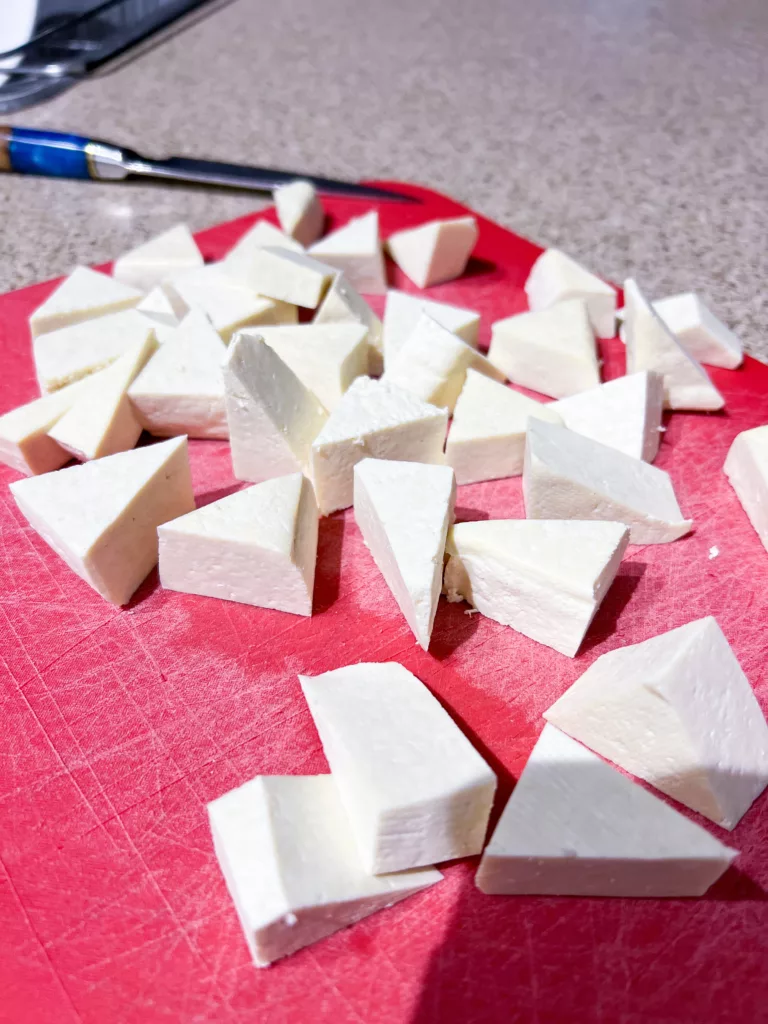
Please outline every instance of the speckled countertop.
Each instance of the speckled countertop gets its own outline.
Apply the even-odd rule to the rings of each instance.
[[[620,280],[631,272],[653,296],[690,288],[702,291],[754,352],[768,357],[768,74],[768,4],[763,0],[433,0],[366,3],[359,0],[235,0],[129,62],[38,107],[7,118],[11,123],[59,128],[112,139],[157,155],[209,155],[340,176],[411,180],[439,188],[535,241],[562,246],[605,277]],[[6,176],[0,180],[0,290],[66,272],[76,262],[102,262],[182,218],[197,229],[247,212],[257,205],[247,195],[142,185],[101,185]]]

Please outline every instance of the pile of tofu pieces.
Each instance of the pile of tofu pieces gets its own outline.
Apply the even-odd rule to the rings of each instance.
[[[184,224],[116,259],[112,276],[79,266],[29,318],[41,397],[0,417],[0,459],[27,476],[9,486],[24,517],[60,557],[110,603],[125,606],[156,563],[164,589],[311,616],[320,517],[352,506],[358,528],[417,643],[427,651],[441,593],[568,657],[575,657],[629,545],[670,543],[691,531],[667,473],[655,466],[665,410],[719,411],[725,403],[701,363],[735,369],[743,358],[739,341],[692,292],[650,303],[633,279],[625,282],[622,311],[613,288],[556,248],[537,258],[525,284],[529,310],[495,322],[487,355],[478,351],[479,314],[414,293],[386,289],[385,251],[420,290],[462,276],[478,240],[473,216],[428,222],[380,239],[377,212],[367,212],[324,236],[325,211],[310,184],[297,181],[274,194],[280,228],[259,219],[221,261],[207,264]],[[331,770],[329,776],[259,776],[208,806],[215,848],[255,962],[264,966],[441,880],[434,863],[482,854],[475,882],[485,893],[655,897],[700,895],[724,872],[737,853],[628,776],[634,776],[726,829],[732,829],[768,783],[768,727],[753,692],[716,620],[706,618],[601,656],[545,714],[546,725],[487,845],[486,834],[496,786],[495,773],[424,684],[399,664],[358,664],[299,679]],[[768,425],[738,435],[724,469],[760,537],[768,549]],[[521,476],[527,518],[454,523],[456,485]],[[186,438],[228,439],[234,476],[250,485],[196,509]],[[626,347],[627,375],[602,384],[597,339],[614,337],[619,319]],[[386,295],[383,323],[363,296]],[[143,429],[163,441],[135,448]],[[535,399],[507,382],[551,399]]]

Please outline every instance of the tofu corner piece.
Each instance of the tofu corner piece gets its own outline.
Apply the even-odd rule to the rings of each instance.
[[[585,301],[593,330],[600,339],[612,338],[616,331],[617,295],[615,289],[558,249],[551,248],[546,250],[537,258],[525,283],[525,289],[530,310],[535,312],[542,311],[568,300],[579,299]]]
[[[125,605],[158,560],[157,526],[194,509],[194,503],[186,437],[181,437],[13,483],[10,488],[17,505],[32,527],[67,564],[105,599],[116,605]]]
[[[340,270],[334,279],[314,317],[313,324],[346,323],[361,323],[367,328],[368,361],[367,373],[372,376],[379,376],[383,370],[383,359],[382,322]]]
[[[470,216],[456,218],[436,220],[394,233],[387,241],[387,249],[392,259],[411,281],[421,289],[452,280],[462,275],[479,237],[479,232],[476,219]]]
[[[547,721],[615,764],[725,828],[733,829],[768,783],[768,725],[750,685],[716,620],[710,616],[687,624],[650,639],[603,654],[544,714]]]
[[[310,249],[310,255],[343,272],[354,288],[364,294],[385,294],[387,286],[386,273],[379,231],[378,211],[373,210],[368,213],[352,219],[346,224],[315,243]]]
[[[737,335],[713,313],[695,292],[687,292],[667,297],[652,303],[654,309],[688,354],[698,361],[713,366],[734,369],[743,363],[743,346]]]
[[[299,180],[277,188],[273,193],[273,199],[281,228],[287,235],[306,247],[317,241],[322,234],[325,220],[325,214],[321,202],[313,185],[306,181]]]
[[[239,918],[252,959],[257,967],[264,967],[443,880],[440,872],[430,867],[396,874],[372,875],[363,869],[337,788],[330,774],[310,776],[259,776],[208,804],[208,813],[216,856]]]
[[[116,280],[108,275],[84,266],[77,266],[58,286],[49,297],[31,314],[29,321],[32,338],[95,318],[135,307],[143,297],[143,293],[139,290]]]
[[[113,266],[113,276],[116,280],[147,293],[168,277],[183,271],[203,266],[203,257],[189,228],[186,224],[181,223],[142,243],[116,259]]]
[[[449,533],[446,548],[448,558],[444,578],[444,590],[450,601],[466,600],[483,614],[569,657],[575,657],[587,631],[618,570],[629,540],[629,532],[622,523],[594,521],[489,520],[456,524]]]
[[[633,897],[682,897],[703,895],[739,855],[699,826],[625,776],[591,752],[550,725],[545,725],[485,850],[476,877],[476,885],[486,894]]]
[[[251,288],[253,281],[252,258],[255,251],[265,247],[277,247],[300,253],[304,252],[304,246],[267,220],[261,219],[255,222],[239,239],[219,263],[220,268],[236,283],[243,287]]]
[[[162,328],[175,327],[179,325],[178,305],[174,306],[162,286],[158,285],[151,290],[136,306],[136,311],[140,313]]]
[[[480,323],[480,314],[475,311],[427,299],[420,295],[414,295],[395,289],[388,289],[386,299],[383,324],[382,345],[384,365],[391,365],[405,341],[413,331],[422,313],[426,313],[435,321],[475,349],[478,347],[478,335]]]
[[[398,663],[352,665],[314,677],[300,676],[300,681],[351,826],[365,869],[376,873],[398,871],[479,853],[482,848],[496,785],[495,775],[428,688]]]
[[[764,546],[768,551],[768,424],[738,433],[729,450],[724,466],[724,471],[752,525]]]
[[[319,306],[335,276],[336,270],[333,266],[323,263],[309,255],[275,247],[268,246],[254,250],[251,259],[252,286],[260,295],[297,306],[314,309]]]

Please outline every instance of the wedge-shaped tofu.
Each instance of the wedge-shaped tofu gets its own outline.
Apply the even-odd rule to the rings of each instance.
[[[686,351],[696,360],[716,367],[735,368],[743,362],[743,346],[736,334],[715,316],[696,293],[686,292],[653,302],[653,308]]]
[[[711,615],[642,642],[603,654],[544,714],[548,721],[630,773],[643,779],[663,792],[728,829],[733,828],[768,784],[768,726],[750,685],[717,622]]]
[[[238,241],[218,265],[237,283],[253,290],[253,275],[252,258],[255,251],[267,247],[277,247],[300,253],[304,253],[304,247],[297,241],[264,219],[255,222]]]
[[[388,875],[372,875],[363,868],[337,787],[329,774],[312,776],[259,776],[207,805],[217,858],[255,965],[262,968],[442,880],[441,873],[431,868]]]
[[[569,429],[633,457],[651,462],[655,459],[660,444],[663,403],[663,382],[660,374],[650,371],[641,371],[608,382],[597,387],[554,403],[549,407],[560,415],[565,426]]]
[[[544,251],[535,262],[525,284],[529,307],[533,311],[541,311],[567,300],[580,299],[586,302],[593,331],[601,338],[611,338],[615,335],[617,302],[615,289],[558,249],[551,248]]]
[[[457,218],[431,221],[414,228],[402,230],[390,236],[387,242],[388,252],[400,269],[421,289],[454,279],[462,275],[479,236],[476,219],[470,216]]]
[[[353,287],[362,294],[384,294],[386,290],[386,274],[379,228],[378,212],[370,211],[369,213],[352,219],[345,225],[314,244],[309,250],[312,256],[342,271]]]
[[[98,317],[128,309],[137,305],[143,296],[141,291],[115,280],[110,276],[83,266],[78,266],[32,314],[29,321],[32,338]]]
[[[161,327],[177,327],[181,319],[177,314],[178,303],[175,309],[163,288],[158,285],[151,290],[135,308],[139,312]]]
[[[194,503],[186,437],[181,437],[13,483],[9,486],[18,506],[33,528],[67,564],[78,575],[107,600],[116,605],[125,605],[158,560],[157,526],[194,509]]]
[[[496,784],[494,773],[429,690],[399,663],[351,665],[316,677],[299,677],[366,869],[376,873],[403,870],[478,853],[482,848]]]
[[[305,247],[310,245],[319,239],[323,231],[325,216],[321,202],[313,185],[306,181],[296,181],[287,185],[279,187],[273,191],[273,198],[280,226],[284,232]]]
[[[383,353],[385,366],[392,363],[406,340],[413,332],[422,313],[427,313],[431,318],[474,348],[478,348],[478,335],[480,320],[480,313],[444,303],[437,302],[396,290],[390,289],[387,293],[384,316],[383,333]]]
[[[738,855],[707,832],[552,726],[546,725],[515,787],[485,851],[476,876],[476,885],[487,894],[634,897],[682,897],[703,895]]]
[[[731,445],[724,466],[724,470],[744,509],[764,546],[768,549],[768,424],[739,433]]]
[[[336,274],[335,268],[316,259],[309,255],[275,247],[269,246],[254,250],[251,261],[254,288],[261,294],[292,305],[315,309],[322,301]]]
[[[446,461],[455,471],[458,485],[519,475],[523,472],[526,430],[529,418],[533,417],[556,423],[562,423],[561,417],[554,408],[535,401],[469,368],[464,385],[455,407],[446,445]]]
[[[328,414],[318,399],[256,332],[242,332],[236,336],[228,351],[224,371],[226,407],[234,475],[239,479],[257,482],[309,469],[310,447],[326,421]]]
[[[446,537],[453,520],[456,486],[451,467],[374,459],[365,459],[354,467],[354,508],[355,518],[364,540],[419,644],[428,649],[441,588]]]
[[[353,383],[311,445],[311,473],[321,514],[325,515],[353,504],[353,474],[355,465],[367,457],[442,465],[444,461],[443,448],[447,423],[447,411],[423,402],[394,384],[363,377]]]
[[[166,589],[238,602],[307,616],[311,615],[318,535],[318,513],[311,484],[300,472],[258,484],[224,497],[159,527],[159,568],[161,585]]]
[[[725,403],[722,396],[712,383],[703,367],[686,351],[643,295],[634,280],[628,279],[624,284],[625,307],[624,333],[626,345],[627,373],[648,370],[658,372],[663,378],[665,404],[667,408],[711,411],[721,409]]]
[[[600,373],[596,345],[585,302],[581,299],[573,299],[540,311],[518,314],[492,324],[492,338],[488,358],[514,383],[555,398],[563,398],[600,385]]]
[[[382,323],[368,304],[352,286],[343,273],[338,272],[314,318],[314,324],[339,323],[362,323],[367,329],[368,361],[368,373],[373,376],[379,376],[383,370],[382,341]]]
[[[446,549],[449,558],[445,570],[444,589],[450,601],[466,600],[483,614],[569,657],[575,656],[598,608],[614,579],[629,540],[628,530],[622,523],[566,520],[541,521],[525,520],[490,520],[456,524],[449,533]]]
[[[113,274],[115,279],[145,292],[149,291],[167,278],[181,272],[203,266],[203,257],[188,226],[184,224],[178,224],[127,252],[114,261]]]
[[[532,519],[567,519],[619,521],[630,528],[630,542],[634,544],[668,543],[688,533],[693,521],[683,519],[669,475],[664,471],[563,427],[532,419],[529,424],[523,475],[523,489],[527,518]]]

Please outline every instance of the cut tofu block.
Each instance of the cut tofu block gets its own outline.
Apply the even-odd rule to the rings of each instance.
[[[531,419],[529,424],[523,475],[523,489],[527,518],[532,519],[567,519],[620,521],[630,528],[630,542],[634,544],[668,543],[688,533],[693,521],[683,519],[670,478],[666,472],[600,443],[557,425]]]
[[[429,690],[399,663],[351,665],[316,677],[298,676],[358,845],[364,868],[375,873],[403,870],[478,853],[482,848],[496,784],[494,773]]]
[[[535,401],[473,370],[468,368],[464,386],[455,406],[446,444],[446,462],[455,470],[457,483],[462,484],[519,475],[523,472],[526,430],[529,418],[533,417],[560,424],[563,420],[554,408]]]
[[[238,478],[255,482],[307,470],[310,460],[310,446],[326,421],[328,414],[317,398],[256,332],[242,332],[236,336],[228,351],[224,371],[226,407],[234,475]]]
[[[476,876],[477,887],[488,894],[635,897],[674,897],[701,896],[724,872],[738,854],[700,827],[552,726],[546,725],[517,783],[485,851]]]
[[[135,308],[141,313],[158,325],[164,327],[177,327],[180,321],[175,308],[164,290],[160,285],[150,291]]]
[[[492,337],[488,358],[514,383],[555,398],[563,398],[600,385],[600,375],[598,355],[586,304],[582,299],[572,299],[540,311],[518,314],[492,324]]]
[[[711,382],[704,368],[688,354],[643,295],[634,280],[628,279],[624,284],[625,306],[624,334],[626,344],[627,374],[649,369],[663,376],[665,402],[666,408],[711,411],[720,409],[725,405],[724,399]]]
[[[174,436],[186,433],[189,437],[226,439],[229,435],[224,398],[223,364],[228,350],[208,318],[199,309],[192,309],[177,328],[168,331],[165,341],[132,384],[128,393],[138,419],[145,429],[157,436]]]
[[[253,289],[253,277],[252,258],[255,251],[267,247],[277,247],[300,253],[304,253],[304,247],[297,241],[266,220],[258,220],[239,240],[225,257],[218,264],[237,284]]]
[[[323,233],[325,214],[320,200],[313,185],[306,181],[296,181],[287,185],[279,187],[273,191],[273,199],[281,229],[305,248],[317,241]]]
[[[325,515],[353,504],[353,467],[367,457],[442,465],[444,461],[443,448],[447,423],[447,411],[423,402],[394,384],[363,377],[353,383],[311,445],[311,473],[321,514]]]
[[[446,537],[453,520],[456,485],[451,467],[407,462],[366,459],[356,465],[354,471],[354,514],[363,538],[415,637],[424,650],[428,649],[441,588]]]
[[[72,570],[107,600],[116,605],[125,605],[158,560],[157,526],[194,509],[194,503],[186,437],[180,437],[165,442],[120,453],[69,468],[12,483],[10,488],[17,505],[32,527]]]
[[[437,302],[396,290],[390,289],[387,293],[384,316],[383,331],[383,353],[385,366],[393,362],[403,344],[413,332],[422,313],[427,313],[431,318],[474,348],[478,348],[478,334],[480,322],[480,313],[443,303]]]
[[[548,309],[566,300],[580,299],[586,302],[592,327],[599,338],[611,338],[615,335],[617,301],[615,289],[558,249],[551,248],[544,251],[535,262],[525,284],[525,289],[530,309],[535,312]]]
[[[367,329],[368,361],[368,374],[374,376],[380,375],[383,370],[382,339],[382,323],[368,304],[352,286],[343,273],[338,271],[322,303],[316,313],[313,322],[317,324],[336,323],[362,323]]]
[[[267,246],[254,251],[251,260],[251,267],[254,288],[263,296],[297,306],[315,309],[322,301],[336,274],[335,268],[316,259],[309,255],[275,247]]]
[[[181,272],[203,266],[203,257],[188,226],[184,224],[178,224],[126,253],[115,260],[113,268],[113,277],[117,280],[145,292],[149,291],[167,278]]]
[[[696,293],[686,292],[661,299],[652,303],[653,308],[688,354],[700,362],[722,368],[736,368],[743,362],[743,345],[734,332],[715,316]]]
[[[412,333],[406,340],[395,358],[386,367],[384,379],[408,391],[422,400],[452,411],[466,380],[467,370],[471,368],[497,381],[504,381],[504,374],[485,357],[430,317],[428,313],[422,313]]]
[[[166,589],[238,602],[307,616],[311,616],[318,536],[318,513],[311,484],[300,472],[252,486],[211,503],[159,527],[159,568],[161,585]]]
[[[345,225],[314,244],[309,251],[312,256],[342,271],[352,286],[362,294],[384,294],[386,290],[386,274],[382,246],[379,233],[379,219],[376,210],[352,219]]]
[[[62,282],[43,304],[32,313],[29,320],[32,338],[98,317],[135,307],[143,296],[141,291],[115,280],[110,276],[83,266],[78,266]]]
[[[760,540],[768,551],[768,424],[739,433],[731,445],[724,466],[724,470]]]
[[[259,776],[207,805],[217,858],[255,965],[263,967],[316,942],[443,879],[441,873],[431,868],[388,875],[372,875],[363,869],[336,785],[329,774],[312,776]]]
[[[545,713],[546,720],[630,773],[650,783],[659,790],[728,829],[733,828],[768,784],[768,726],[750,685],[717,622],[711,615],[642,642],[603,654]]]
[[[660,442],[663,406],[663,383],[661,375],[651,371],[642,371],[607,382],[597,387],[554,403],[549,407],[560,415],[565,426],[569,429],[633,457],[651,462],[656,458]]]
[[[629,540],[628,531],[622,523],[566,520],[541,521],[527,520],[487,520],[456,524],[449,533],[446,550],[449,557],[445,570],[444,589],[450,601],[466,600],[483,614],[569,657],[575,656],[592,621],[617,572]]]
[[[407,277],[419,287],[424,288],[457,278],[463,273],[477,241],[479,233],[475,218],[471,216],[427,222],[415,228],[399,231],[388,237],[387,248],[390,256]]]

